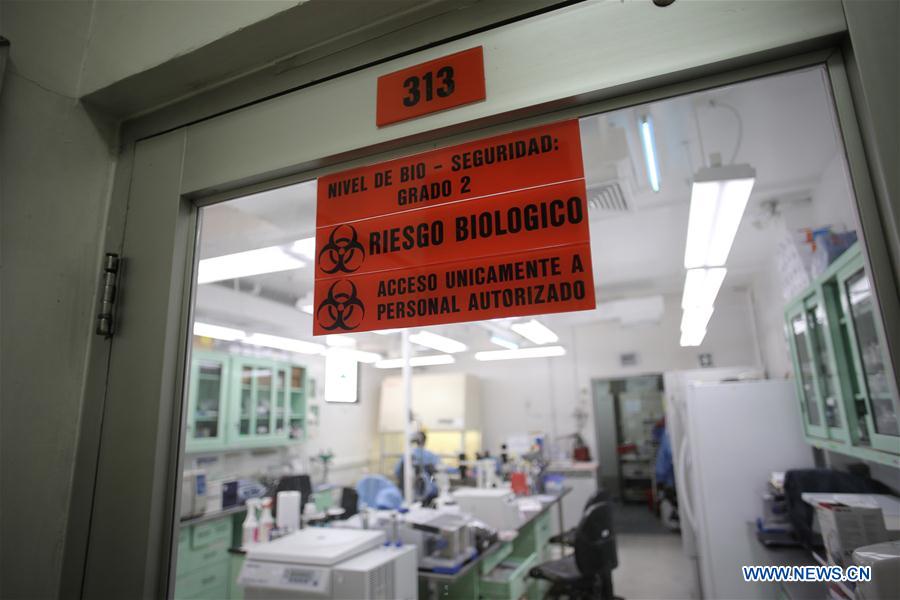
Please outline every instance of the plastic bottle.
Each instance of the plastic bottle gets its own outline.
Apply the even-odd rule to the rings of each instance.
[[[262,501],[262,511],[258,528],[258,542],[263,543],[270,541],[270,535],[275,523],[272,513],[272,497],[265,497]]]
[[[258,527],[259,523],[257,519],[256,512],[257,502],[253,500],[249,500],[246,502],[247,510],[247,514],[242,526],[242,545],[246,546],[246,545],[254,543],[258,541]]]

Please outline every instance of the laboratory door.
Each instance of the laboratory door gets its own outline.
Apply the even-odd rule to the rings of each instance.
[[[649,163],[638,149],[648,116],[626,108],[791,70],[804,70],[833,91],[868,250],[869,268],[883,315],[896,318],[896,286],[888,265],[885,242],[872,224],[877,218],[842,63],[826,53],[784,58],[788,63],[760,64],[732,73],[710,66],[733,52],[729,34],[753,44],[783,47],[786,41],[750,36],[745,21],[717,8],[703,31],[721,29],[698,42],[695,27],[673,37],[652,35],[673,29],[668,21],[641,22],[640,27],[599,37],[593,28],[602,18],[586,19],[582,12],[602,10],[588,2],[524,27],[499,30],[422,54],[422,60],[476,43],[496,48],[504,63],[493,65],[505,76],[485,103],[388,128],[375,127],[371,94],[377,76],[418,59],[407,57],[136,142],[127,156],[127,199],[116,331],[112,341],[82,589],[88,597],[157,597],[176,594],[178,573],[171,560],[184,540],[178,526],[186,508],[181,475],[193,457],[231,447],[260,451],[288,447],[308,434],[326,406],[319,379],[302,360],[291,359],[323,344],[299,330],[308,314],[308,297],[292,295],[303,283],[242,284],[240,275],[211,275],[202,261],[268,247],[289,270],[309,259],[316,177],[332,172],[529,127],[621,110],[619,117],[582,119],[580,128],[594,131],[595,151],[623,150],[615,169],[639,168],[641,186],[653,198]],[[645,80],[646,58],[618,55],[616,72],[624,78],[614,85],[596,69],[616,40],[633,42],[632,35],[642,40],[641,46],[673,61],[636,96],[618,97],[622,85]],[[566,55],[565,70],[554,59],[526,61],[520,55],[534,50],[535,28],[561,44],[579,44]],[[288,297],[293,306],[261,316],[284,324],[283,331],[234,327],[252,306],[283,305]],[[847,284],[858,336],[871,335],[862,321],[861,285],[851,278]],[[594,212],[619,211],[614,189],[598,190]],[[568,94],[588,74],[594,90],[606,90],[606,94]],[[261,239],[252,245],[233,232],[254,224]],[[831,27],[814,12],[785,18],[796,25],[811,17],[824,31]],[[357,347],[354,361],[377,361],[390,357]],[[247,342],[257,350],[229,357],[227,344]],[[439,415],[423,414],[437,428],[459,429]],[[288,237],[265,236],[287,222],[296,224]],[[336,402],[353,403],[352,388],[337,388]],[[260,214],[267,206],[285,222],[266,224]],[[893,422],[879,413],[875,420],[877,432],[889,431]],[[734,127],[725,110],[715,108],[721,127]],[[631,128],[631,142],[614,138],[625,127]],[[690,104],[678,105],[680,120],[690,117]],[[559,96],[560,103],[546,104],[546,89]],[[855,364],[875,364],[862,354]],[[199,233],[216,230],[214,240]],[[451,443],[469,444],[464,435]],[[706,52],[684,51],[703,46]]]

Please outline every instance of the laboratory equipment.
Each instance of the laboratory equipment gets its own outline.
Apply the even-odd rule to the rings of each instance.
[[[277,504],[276,525],[279,530],[286,531],[293,531],[300,528],[300,512],[301,492],[294,490],[286,490],[277,492],[276,500]]]
[[[384,531],[328,528],[306,528],[269,543],[250,546],[238,579],[247,600],[310,599],[392,599],[413,600],[417,598],[416,548],[412,546],[385,545],[386,537]]]
[[[204,514],[206,510],[207,500],[207,489],[206,474],[204,470],[197,469],[183,471],[183,479],[181,497],[181,505],[180,516],[182,519]]]
[[[453,496],[459,506],[460,511],[471,515],[488,525],[500,531],[517,529],[524,521],[515,495],[509,488],[461,488],[453,492]]]
[[[496,474],[497,463],[493,458],[487,457],[476,460],[476,484],[478,488],[493,488],[497,486],[498,482]]]
[[[857,588],[857,595],[860,600],[876,600],[884,598],[896,598],[900,597],[900,553],[900,541],[891,541],[860,547],[853,551],[854,564],[871,567],[871,579],[867,582],[859,582]]]
[[[412,510],[404,515],[400,532],[400,539],[405,543],[415,545],[418,549],[419,567],[440,572],[453,573],[457,571],[476,554],[474,534],[469,525],[469,518],[462,514],[424,508]]]
[[[672,438],[676,461],[676,481],[683,484],[678,496],[682,531],[690,530],[694,535],[703,598],[761,598],[767,589],[732,576],[743,565],[754,564],[756,538],[747,535],[745,523],[755,521],[759,514],[759,498],[767,490],[771,472],[813,466],[813,457],[810,448],[799,434],[800,416],[795,407],[795,389],[792,382],[781,380],[686,384],[684,396],[672,412],[678,412],[680,445]],[[671,427],[674,419],[666,419]]]
[[[392,510],[383,510],[367,511],[342,523],[333,523],[334,527],[344,527],[381,530],[386,533],[389,544],[413,545],[417,548],[418,564],[420,568],[451,574],[456,572],[477,554],[474,530],[467,515],[446,510],[416,507],[402,514]]]

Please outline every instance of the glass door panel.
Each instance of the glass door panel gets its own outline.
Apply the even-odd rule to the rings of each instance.
[[[253,368],[249,365],[242,365],[241,369],[240,386],[240,407],[238,425],[238,436],[247,436],[251,435],[253,416],[254,393],[253,376]]]
[[[841,301],[840,286],[835,280],[822,285],[826,306],[831,324],[830,330],[833,340],[838,383],[844,398],[843,406],[847,420],[847,430],[853,445],[871,446],[869,419],[869,413],[865,399],[865,395],[861,393],[858,379],[857,368],[854,362],[853,336],[845,303]]]
[[[807,344],[807,324],[805,315],[801,313],[791,318],[791,335],[798,365],[799,381],[799,388],[801,395],[801,402],[810,433],[820,436],[824,434],[824,430],[814,382],[814,365]]]
[[[255,421],[255,428],[254,433],[258,436],[266,436],[270,434],[272,430],[272,417],[273,413],[272,408],[274,396],[273,383],[273,373],[272,368],[257,366],[253,368],[253,376],[256,384]]]
[[[195,350],[192,357],[190,390],[188,408],[185,446],[188,452],[218,449],[224,443],[224,428],[227,399],[227,382],[229,362],[227,356]]]
[[[222,406],[223,373],[224,369],[222,362],[218,361],[199,359],[198,363],[197,382],[197,396],[193,414],[194,426],[192,433],[194,439],[218,438],[220,431],[220,417]]]
[[[276,381],[274,415],[274,433],[278,436],[283,436],[286,432],[287,410],[287,396],[288,392],[287,383],[287,370],[283,367],[276,368]]]
[[[881,436],[900,436],[897,407],[890,379],[890,370],[887,365],[884,348],[879,335],[870,283],[864,269],[860,268],[846,280],[844,286],[848,305],[864,390],[871,408],[873,431]]]
[[[825,310],[821,303],[817,302],[806,309],[806,315],[809,328],[809,339],[815,371],[815,379],[825,418],[825,424],[829,431],[829,438],[846,440],[847,436],[844,429],[843,406],[839,388],[835,376],[835,367],[827,337],[828,333],[828,324]]]
[[[302,367],[292,366],[290,369],[290,384],[288,392],[288,398],[290,418],[290,431],[289,436],[293,439],[301,439],[305,437],[306,424],[305,420],[306,410],[305,385],[305,371]]]

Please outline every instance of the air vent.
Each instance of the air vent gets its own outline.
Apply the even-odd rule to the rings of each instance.
[[[603,184],[589,188],[588,193],[588,198],[589,210],[596,213],[624,213],[630,210],[629,204],[619,182],[615,181],[610,183]]]

